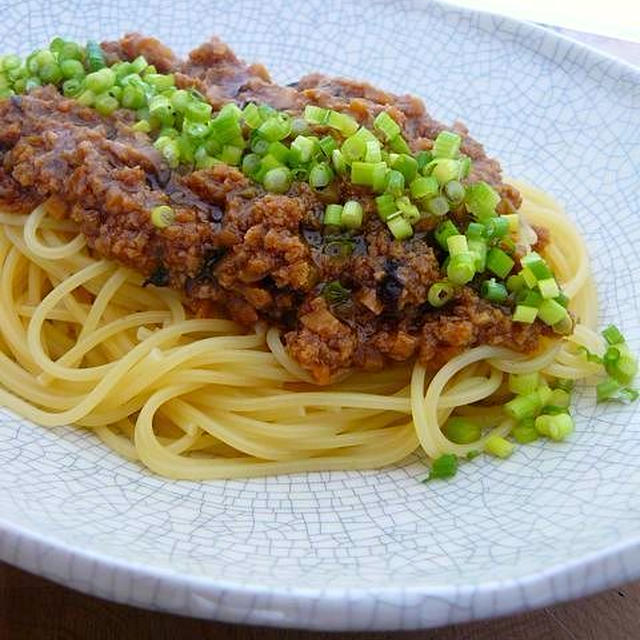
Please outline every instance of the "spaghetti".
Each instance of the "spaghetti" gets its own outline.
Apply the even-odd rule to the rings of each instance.
[[[420,446],[431,459],[448,453],[462,456],[482,449],[491,438],[508,435],[515,423],[503,413],[507,374],[537,371],[557,378],[582,379],[597,373],[601,367],[578,353],[579,346],[602,355],[606,343],[595,331],[597,305],[584,242],[556,202],[540,191],[519,183],[524,200],[520,213],[530,222],[548,227],[552,240],[545,252],[579,322],[570,336],[547,343],[531,358],[498,347],[480,346],[453,358],[431,378],[420,363],[395,366],[379,373],[355,373],[328,386],[314,386],[308,373],[287,355],[277,330],[258,324],[252,334],[225,317],[191,318],[174,290],[143,286],[143,277],[117,263],[91,256],[74,223],[49,216],[45,202],[28,215],[0,213],[0,404],[45,427],[70,424],[90,429],[118,454],[140,462],[154,472],[173,478],[192,479],[231,478],[318,470],[375,468],[398,462]],[[483,428],[482,439],[464,445],[450,441],[441,429],[451,415],[472,416]]]

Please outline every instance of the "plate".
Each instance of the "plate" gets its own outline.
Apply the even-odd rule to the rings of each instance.
[[[590,593],[640,576],[640,405],[595,407],[592,390],[578,393],[577,432],[565,445],[541,443],[521,448],[507,461],[480,459],[465,465],[453,481],[423,485],[424,465],[416,456],[398,466],[377,471],[319,473],[222,482],[169,482],[111,454],[89,433],[71,428],[43,429],[2,410],[0,416],[0,558],[77,589],[120,602],[192,616],[255,624],[350,630],[422,628],[511,613]],[[132,28],[156,35],[183,53],[215,32],[228,42],[242,58],[263,61],[283,84],[312,71],[363,78],[389,90],[419,94],[436,117],[447,122],[460,118],[502,163],[507,173],[538,185],[556,195],[578,222],[588,243],[600,295],[602,324],[614,321],[623,328],[635,353],[640,351],[640,271],[637,195],[640,189],[640,72],[535,26],[422,1],[383,2],[312,0],[300,3],[173,1],[154,4],[112,0],[81,10],[61,1],[13,3],[3,16],[0,37],[4,50],[25,52],[57,34],[80,40],[115,38]]]

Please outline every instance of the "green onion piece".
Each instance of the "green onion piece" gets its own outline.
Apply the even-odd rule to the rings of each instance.
[[[574,323],[572,319],[568,313],[557,323],[552,326],[554,332],[560,335],[571,335],[573,331],[574,327]]]
[[[204,145],[199,146],[194,153],[194,159],[195,165],[197,169],[206,169],[211,167],[219,161],[214,158],[208,154]]]
[[[433,283],[429,289],[427,298],[430,305],[436,308],[441,307],[453,298],[455,291],[451,283],[444,281]]]
[[[540,292],[543,298],[548,299],[552,299],[557,297],[560,292],[556,281],[554,277],[541,280],[539,280],[537,284]]]
[[[277,114],[266,119],[257,130],[262,137],[271,142],[281,140],[285,138],[289,135],[291,128],[290,118],[284,114]]]
[[[567,308],[570,301],[570,299],[562,292],[561,292],[553,299],[564,307]]]
[[[457,235],[460,233],[456,226],[452,221],[447,219],[438,226],[434,234],[436,240],[440,245],[443,249],[448,250],[448,245],[447,241],[450,236]]]
[[[387,220],[387,225],[395,239],[400,240],[404,240],[410,238],[413,234],[413,228],[409,222],[399,213],[394,216],[389,217]]]
[[[442,158],[442,159],[433,160],[434,164],[431,175],[436,178],[439,185],[444,185],[448,182],[456,180],[459,174],[459,163],[455,160]]]
[[[306,105],[304,112],[304,119],[310,124],[325,124],[329,114],[328,110],[314,105]]]
[[[376,140],[370,140],[365,143],[365,149],[364,162],[379,162],[382,160],[381,149],[380,143]]]
[[[293,141],[290,146],[292,152],[292,156],[298,163],[305,163],[311,160],[315,146],[315,143],[313,139],[303,136],[297,136]]]
[[[348,301],[352,292],[342,285],[340,281],[334,280],[335,281],[328,282],[322,287],[321,294],[330,304],[340,304]]]
[[[242,112],[243,118],[246,125],[251,129],[257,129],[262,124],[263,120],[260,114],[258,107],[255,103],[248,103],[244,108]]]
[[[318,144],[319,147],[322,152],[327,158],[331,158],[332,152],[337,149],[337,144],[335,140],[331,135],[327,135],[320,140]]]
[[[118,100],[109,95],[105,93],[96,97],[93,105],[97,112],[102,115],[107,116],[111,114],[120,107]]]
[[[259,182],[263,182],[264,178],[268,172],[272,169],[282,167],[282,164],[275,157],[270,154],[268,154],[262,157],[259,169],[254,175],[254,179]]]
[[[400,134],[401,128],[395,120],[385,111],[381,111],[376,117],[373,122],[374,128],[382,134],[387,141],[388,141]]]
[[[488,248],[485,239],[469,239],[468,244],[469,250],[475,257],[476,272],[480,273],[484,272],[486,268],[486,260]]]
[[[136,131],[144,133],[149,133],[152,129],[151,125],[148,120],[144,119],[134,124],[132,128]]]
[[[343,207],[341,221],[342,226],[351,229],[358,229],[361,227],[363,219],[363,207],[357,200],[348,200]]]
[[[85,76],[85,70],[83,64],[78,60],[72,59],[68,59],[62,61],[59,66],[62,77],[67,79],[74,78],[81,78]]]
[[[487,237],[493,239],[498,239],[504,237],[509,231],[509,221],[506,216],[498,216],[496,217],[490,218],[486,221],[485,225]]]
[[[242,160],[242,172],[248,176],[252,176],[258,169],[260,165],[261,159],[259,155],[252,153],[248,153]]]
[[[436,197],[429,199],[426,204],[426,208],[430,214],[440,217],[446,215],[450,208],[449,203],[445,197],[441,196],[436,196]]]
[[[106,66],[106,64],[103,51],[98,43],[94,41],[88,41],[86,47],[86,58],[88,67],[90,72],[94,72]]]
[[[557,407],[562,409],[566,411],[569,408],[571,399],[570,393],[564,390],[559,388],[554,388],[551,392],[546,404],[553,407]],[[547,412],[548,407],[544,407],[542,411]]]
[[[172,93],[169,99],[174,109],[179,113],[185,113],[189,105],[193,100],[189,92],[185,90],[179,89]],[[136,88],[140,90],[144,93],[143,86],[142,88],[138,82],[136,82]]]
[[[533,323],[536,318],[538,313],[538,309],[534,307],[527,306],[519,304],[516,307],[513,314],[513,321],[518,322],[529,324]]]
[[[535,276],[531,270],[524,266],[519,273],[527,287],[532,288],[537,287],[537,280]]]
[[[627,385],[632,381],[636,374],[638,369],[638,364],[636,359],[629,351],[625,343],[608,346],[603,358],[603,362],[605,369],[609,375],[623,385]]]
[[[494,278],[484,281],[481,286],[481,296],[493,303],[501,304],[505,302],[509,296],[505,286],[502,283],[496,282]]]
[[[515,447],[515,445],[504,438],[500,436],[491,436],[486,442],[484,446],[484,451],[489,454],[502,459],[509,457],[512,453]]]
[[[153,208],[151,212],[151,221],[154,226],[158,228],[165,228],[173,224],[175,220],[175,212],[169,205],[160,205]]]
[[[290,149],[282,143],[278,141],[270,142],[268,149],[268,153],[274,156],[279,162],[283,164],[287,164],[287,162],[290,157]]]
[[[95,93],[101,93],[107,90],[115,84],[115,73],[110,69],[106,67],[89,74],[85,78],[85,87]]]
[[[538,317],[546,324],[552,326],[561,321],[568,313],[564,307],[553,300],[547,299],[542,301],[538,309]]]
[[[376,163],[369,163],[357,161],[352,163],[351,168],[351,182],[354,184],[373,186],[378,173],[379,174],[382,170],[383,176],[386,175],[387,167],[386,163],[382,162]]]
[[[534,418],[538,413],[542,405],[540,397],[537,391],[523,395],[518,395],[503,406],[504,410],[507,415],[518,422],[528,418]]]
[[[242,158],[243,149],[234,145],[224,145],[219,155],[219,158],[222,162],[231,166],[239,166]]]
[[[385,191],[395,196],[400,196],[404,192],[405,182],[403,174],[398,171],[394,170],[390,170],[387,175],[387,182]]]
[[[448,419],[442,429],[445,436],[452,442],[459,444],[468,444],[479,440],[481,436],[481,429],[479,425],[467,418],[455,416]]]
[[[144,56],[141,55],[136,58],[130,63],[131,71],[134,73],[139,74],[143,72],[146,68],[148,64]]]
[[[145,81],[154,88],[156,92],[161,93],[170,89],[175,86],[175,80],[173,74],[160,74],[156,73],[154,74],[145,74]]]
[[[436,179],[430,176],[426,177],[419,177],[414,179],[410,184],[410,191],[412,198],[417,199],[437,197],[439,187]]]
[[[546,262],[537,252],[532,251],[524,256],[521,260],[521,264],[524,270],[525,266],[533,275],[537,281],[552,278],[553,274]]]
[[[331,181],[333,177],[333,172],[329,165],[323,161],[314,165],[309,172],[308,183],[314,188],[322,188],[327,186]]]
[[[74,97],[78,95],[82,89],[82,80],[78,78],[71,78],[63,82],[62,87],[62,91],[64,96],[69,97]]]
[[[624,387],[615,380],[611,378],[607,378],[596,386],[597,402],[599,403],[607,401],[616,401],[624,403],[628,403],[633,402],[638,399],[639,393],[637,390],[629,387]]]
[[[405,195],[401,197],[396,199],[395,202],[397,208],[401,213],[403,217],[413,224],[417,222],[421,217],[420,211],[418,209]]]
[[[512,429],[511,434],[518,444],[527,444],[537,440],[539,437],[539,433],[535,428],[533,420],[526,420]]]
[[[417,161],[409,154],[399,154],[393,161],[391,164],[392,168],[402,173],[407,183],[411,182],[416,178],[418,169]]]
[[[509,292],[517,292],[521,290],[525,287],[525,282],[521,275],[515,274],[508,277],[506,281],[506,285]]]
[[[536,418],[535,423],[536,430],[542,435],[548,436],[555,441],[562,441],[574,431],[574,424],[571,417],[567,412],[554,415],[541,415]]]
[[[76,101],[80,104],[84,106],[89,107],[93,105],[95,98],[95,94],[89,90],[85,90],[76,97]]]
[[[332,110],[329,110],[326,119],[326,124],[330,127],[338,130],[342,135],[347,136],[354,134],[358,130],[359,126],[358,122],[349,115]]]
[[[498,248],[494,247],[488,252],[486,264],[487,269],[502,279],[506,278],[515,264],[515,261],[505,252]]]
[[[525,306],[539,308],[543,300],[541,295],[536,291],[524,288],[516,294],[516,302]]]
[[[215,137],[220,144],[226,144],[231,143],[241,135],[241,129],[237,115],[231,110],[227,110],[223,107],[216,117],[211,120],[209,124],[212,136]],[[189,119],[200,122],[205,122],[209,119],[211,110],[211,105],[200,102],[195,102],[188,105],[186,111],[186,115]],[[252,151],[257,152],[253,147]],[[265,138],[264,142],[267,142]]]
[[[388,143],[391,150],[399,154],[411,154],[411,150],[408,144],[402,135],[398,134],[389,141]]]
[[[131,85],[126,85],[122,91],[121,102],[123,107],[129,109],[136,110],[144,106],[146,102],[146,99],[144,91],[138,87]]]
[[[347,170],[347,164],[343,154],[340,149],[334,149],[331,155],[331,159],[332,163],[334,169],[338,175],[344,175]]]
[[[432,461],[431,468],[426,481],[429,481],[435,479],[446,479],[452,477],[456,474],[458,467],[458,462],[457,457],[453,454],[443,454]]]
[[[375,198],[377,209],[378,214],[381,219],[385,221],[392,215],[398,211],[395,201],[394,197],[390,194],[384,194]]]
[[[445,194],[448,200],[453,204],[457,204],[461,203],[464,199],[465,195],[465,188],[459,181],[455,180],[451,180],[445,184],[444,189]]]
[[[325,225],[337,226],[341,226],[341,221],[343,208],[342,205],[336,204],[330,204],[326,206],[323,221]]]
[[[614,345],[624,343],[625,339],[623,335],[618,328],[614,325],[609,325],[601,332],[606,341],[610,345]]]
[[[460,135],[449,131],[441,131],[437,136],[433,144],[432,153],[434,158],[456,158],[459,153],[462,139]]]
[[[418,172],[422,172],[425,167],[432,161],[433,157],[430,151],[423,150],[418,152],[415,156]]]
[[[452,257],[447,266],[447,277],[453,284],[462,285],[471,281],[475,274],[475,261],[474,256],[469,252],[461,253]]]
[[[536,371],[531,373],[521,374],[509,374],[508,385],[510,391],[519,395],[527,395],[532,393],[537,390],[540,385],[540,376]]]
[[[483,181],[478,181],[467,188],[465,199],[466,208],[482,222],[496,215],[495,208],[500,201],[500,196],[490,185]]]
[[[452,235],[447,238],[447,248],[450,254],[450,255],[454,256],[459,254],[468,252],[468,245],[467,238],[461,234]]]
[[[284,193],[289,190],[291,182],[291,172],[285,167],[275,167],[266,172],[262,181],[264,188],[268,191],[274,193]]]
[[[366,152],[366,140],[361,136],[354,134],[346,139],[341,146],[341,151],[347,162],[351,162],[363,159]]]

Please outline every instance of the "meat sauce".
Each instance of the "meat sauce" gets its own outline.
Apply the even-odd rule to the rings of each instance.
[[[235,320],[248,328],[261,319],[281,328],[289,354],[321,384],[347,369],[379,370],[389,362],[417,358],[433,370],[461,351],[480,344],[501,345],[526,353],[535,350],[546,329],[539,321],[530,325],[512,322],[510,308],[491,304],[479,297],[477,282],[460,288],[451,302],[436,310],[426,301],[430,285],[443,279],[442,257],[428,222],[417,227],[417,233],[407,241],[396,241],[376,214],[372,192],[338,179],[323,191],[298,181],[283,195],[270,194],[233,167],[220,164],[204,170],[170,170],[146,134],[135,132],[126,110],[107,118],[60,95],[52,86],[31,93],[0,101],[0,201],[5,210],[26,212],[45,199],[55,199],[58,212],[75,220],[94,252],[137,270],[153,285],[179,289],[194,313],[203,317],[222,307]],[[144,56],[162,72],[174,72],[178,86],[198,88],[216,109],[228,101],[264,103],[296,115],[309,103],[350,113],[368,127],[383,108],[400,124],[412,151],[431,148],[435,136],[445,128],[426,113],[423,103],[416,97],[391,95],[364,83],[313,74],[286,88],[273,83],[262,65],[246,65],[223,43],[214,38],[193,51],[184,62],[155,39],[133,34],[102,46],[110,62]],[[503,214],[519,208],[519,192],[502,182],[499,164],[490,158],[459,122],[452,128],[463,136],[462,151],[473,159],[472,177],[492,184],[503,198],[497,208]],[[365,220],[357,234],[325,234],[321,220],[327,202],[357,198],[365,209]],[[166,203],[176,212],[175,223],[158,230],[150,220],[150,209]],[[350,293],[337,303],[322,294],[327,283],[338,281]]]

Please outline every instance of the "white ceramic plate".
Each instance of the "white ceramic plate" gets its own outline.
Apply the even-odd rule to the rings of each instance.
[[[329,629],[394,629],[426,627],[509,613],[576,597],[640,576],[640,406],[596,408],[590,391],[579,394],[576,433],[566,445],[539,443],[521,448],[506,462],[477,458],[448,483],[420,484],[425,469],[418,459],[381,471],[311,474],[225,482],[168,482],[114,456],[87,432],[66,428],[47,430],[0,411],[0,558],[85,592],[134,605],[229,621]],[[54,1],[13,3],[3,14],[0,37],[3,49],[24,52],[55,36],[109,38],[135,28],[160,37],[183,53],[216,32],[244,58],[263,61],[279,81],[288,82],[311,70],[362,78],[394,91],[408,91],[422,96],[438,119],[462,119],[512,175],[531,181],[557,195],[580,225],[588,242],[602,300],[602,322],[616,321],[624,329],[635,351],[640,351],[638,194],[640,190],[640,84],[638,72],[539,28],[432,3],[307,0],[303,3],[175,1],[154,4],[114,0],[102,3]]]

